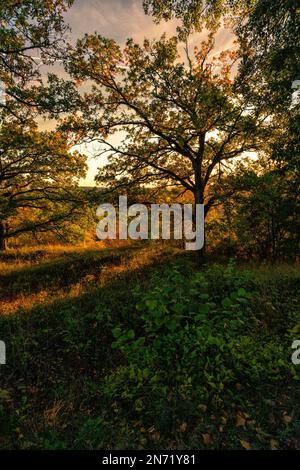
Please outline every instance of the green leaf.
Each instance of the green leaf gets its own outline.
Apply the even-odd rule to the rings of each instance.
[[[112,334],[114,337],[115,338],[119,338],[121,335],[122,331],[120,327],[114,327],[116,328],[112,329]]]
[[[243,297],[247,296],[247,293],[245,289],[243,288],[239,288],[237,292],[237,293],[239,297]]]
[[[128,340],[129,339],[133,339],[135,338],[135,334],[134,329],[133,331],[132,329],[128,331],[126,336]]]
[[[228,308],[232,306],[232,300],[231,302],[230,298],[227,297],[222,300],[222,305],[224,308]]]

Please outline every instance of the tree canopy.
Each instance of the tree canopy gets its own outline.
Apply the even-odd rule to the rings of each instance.
[[[86,169],[84,157],[78,153],[71,152],[72,142],[66,134],[62,135],[55,131],[40,131],[39,126],[42,117],[56,117],[71,106],[72,99],[75,95],[73,83],[62,80],[53,74],[49,75],[47,85],[40,69],[41,64],[50,65],[54,61],[63,58],[66,50],[64,35],[68,29],[63,20],[63,12],[73,1],[55,0],[18,1],[9,0],[0,3],[1,26],[0,31],[0,81],[2,90],[0,104],[0,248],[4,248],[7,239],[26,231],[49,230],[66,218],[70,218],[78,209],[78,198],[76,186],[79,178],[84,175]]]
[[[103,144],[101,154],[107,154],[109,163],[100,169],[97,180],[111,188],[119,188],[130,185],[143,184],[159,187],[174,187],[193,193],[195,202],[204,203],[206,213],[221,198],[225,196],[222,184],[223,178],[230,169],[232,161],[244,153],[257,150],[260,142],[269,132],[265,114],[253,109],[239,91],[232,77],[232,69],[236,60],[236,51],[224,51],[217,57],[213,57],[214,41],[213,35],[197,49],[191,52],[186,48],[184,62],[178,55],[178,41],[174,38],[151,42],[146,40],[142,47],[129,39],[123,51],[115,42],[94,34],[79,41],[67,68],[75,79],[92,83],[91,91],[83,94],[81,112],[65,122],[63,126],[72,126],[73,132],[84,140],[93,140]],[[107,138],[120,130],[127,134],[123,144],[116,146]]]

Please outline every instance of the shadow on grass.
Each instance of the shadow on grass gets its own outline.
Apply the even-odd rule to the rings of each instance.
[[[138,250],[138,246],[131,246],[114,249],[108,249],[102,250],[88,249],[78,252],[66,253],[57,258],[43,261],[36,265],[19,268],[0,275],[0,299],[5,300],[11,299],[18,295],[24,293],[31,294],[36,293],[44,289],[65,289],[80,281],[87,275],[99,275],[102,268],[108,265],[115,266],[120,264],[124,256],[128,257]]]
[[[172,263],[182,263],[183,269],[189,270],[186,253],[166,253],[155,259],[150,259],[142,266],[120,272],[116,277],[109,278],[104,286],[100,287],[95,284],[86,293],[62,299],[55,299],[48,305],[37,305],[29,309],[20,308],[16,314],[8,316],[0,316],[0,324],[1,338],[6,342],[7,352],[7,364],[1,370],[4,388],[9,389],[17,401],[21,398],[25,387],[35,385],[42,395],[37,399],[43,403],[56,399],[57,388],[61,388],[59,395],[67,396],[71,392],[73,400],[77,400],[81,395],[80,383],[88,377],[92,380],[99,378],[109,369],[114,368],[122,359],[120,353],[112,351],[111,344],[113,340],[111,332],[112,328],[119,325],[126,329],[139,329],[139,317],[135,309],[136,299],[132,290],[138,286],[143,290],[151,289],[154,271],[160,277]],[[111,254],[107,254],[97,259],[97,263],[111,262]],[[117,257],[115,254],[113,260],[120,259],[124,250],[120,250]],[[40,274],[46,268],[43,264],[40,268]],[[136,247],[131,250],[136,252]]]

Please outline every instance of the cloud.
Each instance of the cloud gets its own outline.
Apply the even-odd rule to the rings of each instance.
[[[74,4],[65,16],[66,20],[70,25],[72,29],[72,42],[86,33],[92,33],[96,32],[106,37],[114,38],[120,45],[123,45],[128,37],[132,37],[137,42],[143,41],[144,37],[151,38],[158,38],[165,32],[169,35],[175,34],[178,22],[174,20],[170,22],[155,25],[151,17],[145,15],[142,5],[142,0],[75,0]]]

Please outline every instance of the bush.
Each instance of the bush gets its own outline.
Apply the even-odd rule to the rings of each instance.
[[[138,290],[134,293],[137,299],[136,310],[140,315],[141,324],[137,328],[124,331],[120,325],[112,330],[114,338],[112,348],[119,350],[125,357],[126,363],[118,367],[106,377],[103,388],[106,399],[117,401],[129,418],[139,417],[146,426],[154,422],[159,423],[160,430],[170,428],[170,424],[188,416],[197,416],[204,406],[222,406],[224,400],[230,400],[233,394],[237,394],[236,384],[241,382],[253,390],[263,380],[275,382],[290,374],[289,345],[285,345],[273,332],[266,329],[262,319],[255,316],[255,299],[254,282],[249,273],[238,271],[231,262],[227,267],[213,266],[188,278],[175,268],[167,272],[163,281],[157,278],[157,285],[149,292],[144,293]]]

